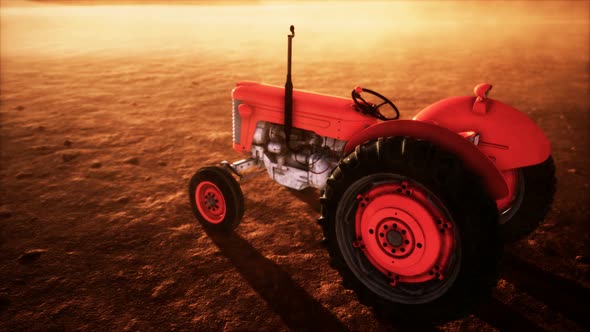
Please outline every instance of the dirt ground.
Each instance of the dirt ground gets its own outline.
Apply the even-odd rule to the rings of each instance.
[[[474,309],[473,315],[428,329],[446,331],[546,330],[581,331],[589,328],[590,284],[590,101],[589,2],[384,3],[324,2],[165,6],[72,6],[33,2],[1,0],[0,132],[0,327],[2,331],[30,330],[170,330],[231,331],[336,330],[395,331],[414,330],[416,326],[382,322],[350,292],[341,287],[339,275],[328,266],[328,254],[320,244],[318,192],[311,190],[293,193],[261,175],[242,185],[247,209],[242,223],[234,235],[207,234],[191,214],[186,191],[188,179],[200,167],[243,158],[231,149],[231,91],[236,81],[249,80],[281,85],[284,81],[287,26],[296,25],[293,72],[295,88],[345,96],[358,84],[388,95],[400,108],[403,118],[410,118],[430,103],[452,95],[469,95],[476,84],[486,81],[495,84],[490,96],[516,107],[532,118],[549,137],[557,167],[558,188],[552,210],[542,226],[527,238],[506,247],[501,274],[493,299]]]

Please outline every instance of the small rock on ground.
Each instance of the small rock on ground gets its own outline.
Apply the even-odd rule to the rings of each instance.
[[[15,177],[17,178],[15,179],[21,179],[28,178],[33,176],[33,174],[29,172],[21,172],[17,173]]]
[[[177,282],[173,279],[169,279],[164,281],[152,290],[151,298],[158,298],[165,294],[167,290],[168,290]]]
[[[78,157],[78,153],[74,152],[67,152],[62,154],[62,158],[64,162],[68,162],[73,160],[77,158]]]
[[[128,199],[130,198],[126,196],[122,196],[120,197],[115,200],[117,203],[121,203],[124,204],[128,203],[130,199]]]
[[[12,216],[12,211],[7,207],[0,207],[0,218],[8,218]]]
[[[41,255],[47,252],[47,250],[43,249],[29,249],[24,252],[18,259],[20,263],[25,264],[31,263],[37,260],[41,257]]]
[[[37,145],[32,147],[34,148],[32,149],[39,151],[46,151],[51,149],[51,147],[47,145]]]
[[[590,258],[585,256],[579,255],[575,257],[576,262],[586,264],[590,264]]]
[[[102,167],[102,163],[98,161],[93,161],[90,166],[92,168],[98,168]]]
[[[124,162],[128,164],[139,165],[139,158],[135,157],[129,157],[131,158],[127,158]]]

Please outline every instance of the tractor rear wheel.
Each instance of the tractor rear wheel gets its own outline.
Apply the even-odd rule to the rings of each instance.
[[[202,168],[197,171],[190,180],[188,188],[189,199],[192,211],[195,216],[203,226],[213,230],[230,231],[236,228],[240,222],[244,212],[244,201],[243,194],[238,183],[229,172],[219,167],[210,166]]]
[[[499,224],[501,236],[505,242],[509,243],[520,239],[526,236],[532,232],[543,222],[551,207],[556,189],[555,164],[551,155],[547,160],[539,164],[521,168],[517,170],[518,177],[517,188],[517,192],[511,207],[502,212],[499,217]]]
[[[461,316],[494,287],[497,279],[497,265],[502,250],[496,226],[498,215],[494,200],[486,192],[479,178],[465,168],[457,157],[438,148],[430,142],[406,137],[392,137],[366,143],[344,158],[333,172],[322,197],[322,215],[319,221],[323,229],[326,245],[331,257],[331,264],[342,276],[344,286],[355,291],[361,303],[373,307],[380,317],[397,320],[430,321],[443,321]]]

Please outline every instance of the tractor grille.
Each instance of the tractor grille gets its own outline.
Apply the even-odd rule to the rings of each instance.
[[[239,144],[240,144],[241,130],[241,119],[240,115],[238,111],[238,108],[242,101],[238,100],[232,100],[233,107],[232,124],[232,138],[234,143]]]

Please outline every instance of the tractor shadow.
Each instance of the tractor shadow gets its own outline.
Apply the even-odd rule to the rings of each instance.
[[[526,293],[547,305],[550,309],[561,314],[570,320],[584,327],[590,326],[590,317],[587,310],[590,306],[590,290],[575,282],[546,272],[509,252],[505,252],[501,268],[500,277],[513,284],[521,291]],[[490,325],[502,330],[529,331],[541,331],[545,330],[524,316],[509,305],[503,303],[495,298],[489,300],[479,305],[474,314]]]
[[[537,299],[545,304],[553,310],[560,313],[572,321],[577,323],[582,326],[590,327],[590,316],[588,310],[590,307],[590,289],[586,288],[572,280],[555,275],[541,269],[520,258],[509,252],[505,252],[501,273],[501,277],[513,284],[519,289]]]
[[[320,193],[316,188],[308,187],[300,191],[292,189],[287,188],[288,192],[297,199],[303,202],[309,206],[312,210],[318,213],[318,218],[321,211],[320,197]]]
[[[310,295],[292,279],[290,275],[279,266],[265,257],[243,238],[234,233],[221,233],[205,230],[208,236],[254,290],[268,303],[269,307],[277,313],[285,324],[292,330],[314,330],[337,331],[348,331],[345,325],[327,309]]]
[[[508,305],[503,303],[495,298],[490,298],[490,299],[480,304],[473,313],[483,321],[501,331],[547,331],[536,324]]]
[[[278,314],[291,331],[350,331],[347,327],[332,313],[293,280],[291,276],[278,265],[265,257],[246,240],[234,233],[219,233],[205,229],[206,233],[225,257],[229,259],[238,272],[248,283],[268,304],[273,311]],[[426,323],[410,325],[396,324],[392,327],[391,322],[380,320],[382,330],[405,331],[439,331],[435,327]]]

